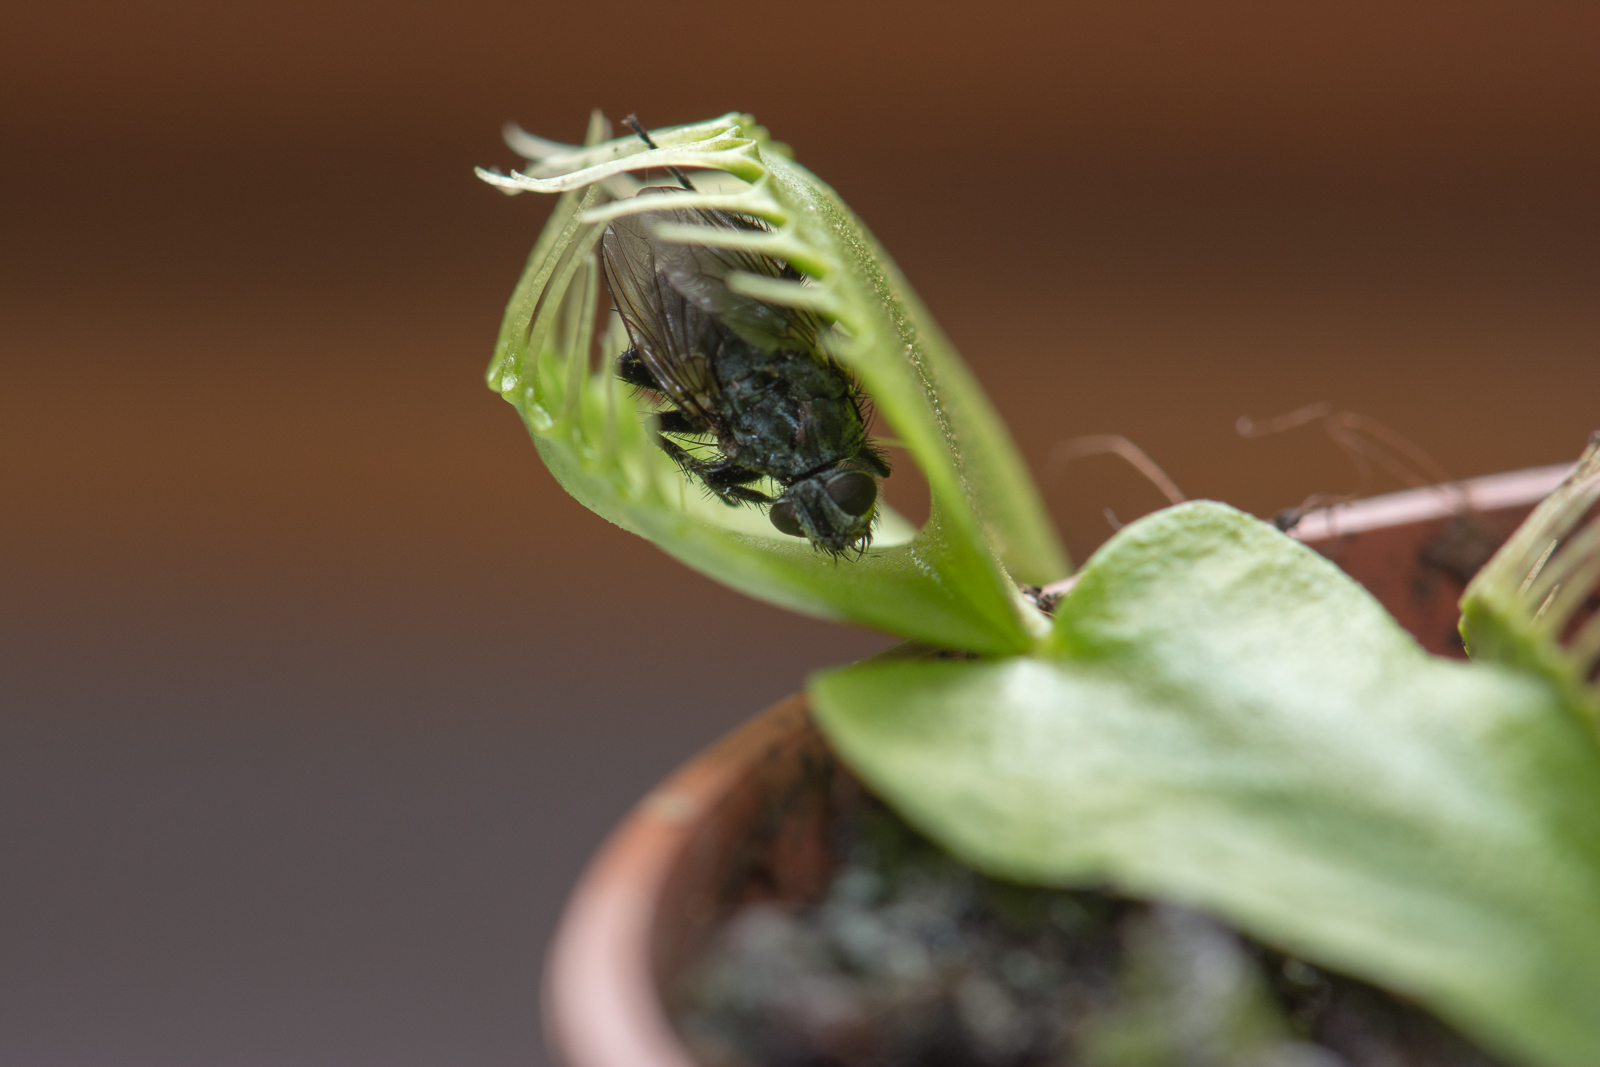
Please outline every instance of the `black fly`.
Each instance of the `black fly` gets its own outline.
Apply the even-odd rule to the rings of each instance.
[[[827,324],[813,313],[768,303],[730,291],[725,278],[736,271],[799,282],[801,274],[782,260],[758,254],[657,240],[654,228],[663,223],[683,223],[746,231],[767,229],[759,220],[726,211],[670,207],[673,187],[642,190],[664,201],[661,208],[615,220],[601,238],[607,283],[632,345],[617,361],[621,380],[661,396],[665,402],[657,417],[661,447],[688,473],[726,504],[765,506],[775,528],[834,555],[863,551],[871,540],[880,478],[889,476],[889,465],[867,437],[867,403],[855,378],[821,350],[818,336]],[[783,488],[776,498],[751,487],[765,477]],[[649,146],[656,147],[631,115],[627,122]],[[694,189],[677,170],[673,173],[686,189]]]

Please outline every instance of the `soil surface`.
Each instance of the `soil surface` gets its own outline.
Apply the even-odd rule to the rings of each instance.
[[[745,904],[722,927],[680,994],[676,1024],[706,1067],[1383,1067],[1504,1067],[1418,1008],[1365,984],[1334,975],[1266,948],[1193,911],[1094,892],[1032,889],[986,878],[952,860],[875,802],[867,801],[839,824],[841,861],[824,899],[812,905]]]

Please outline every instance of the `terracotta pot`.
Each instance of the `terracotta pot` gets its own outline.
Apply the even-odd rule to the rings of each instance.
[[[828,831],[831,815],[854,788],[809,721],[805,698],[797,695],[771,708],[688,763],[643,799],[599,851],[571,897],[548,962],[543,1003],[547,1041],[565,1067],[694,1067],[694,1061],[674,1033],[666,1008],[674,980],[728,910],[750,899],[810,900],[820,896],[832,868]],[[1570,467],[1561,465],[1399,493],[1310,513],[1292,531],[1360,581],[1432,652],[1461,656],[1456,604],[1467,579]]]

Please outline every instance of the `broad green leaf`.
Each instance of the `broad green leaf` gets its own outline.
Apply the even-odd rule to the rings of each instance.
[[[1059,610],[1049,655],[991,660],[872,660],[816,678],[811,689],[818,721],[847,764],[916,825],[979,869],[1034,884],[1100,884],[1198,906],[1285,950],[1420,999],[1469,1035],[1528,1064],[1591,1067],[1600,1060],[1600,757],[1581,724],[1534,675],[1429,657],[1363,590],[1321,557],[1256,520],[1218,504],[1200,503],[1169,509],[1127,527],[1097,553]]]
[[[585,505],[720,581],[774,603],[939,644],[991,653],[1022,652],[1044,636],[1046,622],[1016,593],[1015,582],[1049,583],[1069,569],[1010,438],[974,380],[881,248],[832,190],[794,162],[747,116],[732,114],[711,122],[657,132],[658,151],[631,137],[569,149],[515,132],[512,143],[541,156],[526,174],[483,176],[509,193],[530,190],[563,193],[509,304],[488,376],[490,385],[518,408],[553,474]],[[759,217],[772,226],[770,234],[684,226],[661,227],[659,238],[739,247],[786,259],[807,277],[804,284],[748,275],[730,277],[731,287],[764,300],[815,310],[833,325],[824,343],[857,377],[930,484],[933,519],[918,531],[890,512],[864,558],[835,561],[775,532],[759,513],[706,501],[702,488],[688,481],[655,445],[650,415],[609,372],[626,339],[616,327],[600,339],[598,369],[591,359],[591,326],[602,287],[595,247],[609,220],[652,205],[631,199],[639,187],[631,172],[668,166],[693,168],[700,193],[675,196],[674,207],[711,206]]]

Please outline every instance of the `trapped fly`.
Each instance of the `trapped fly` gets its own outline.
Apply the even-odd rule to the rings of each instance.
[[[729,273],[743,272],[799,282],[801,274],[782,260],[755,253],[662,241],[654,235],[658,224],[679,223],[749,231],[767,229],[758,219],[722,211],[672,207],[675,188],[658,186],[637,194],[661,199],[662,207],[613,221],[600,241],[607,284],[632,344],[617,361],[620,378],[663,399],[657,415],[661,446],[683,470],[729,506],[764,506],[774,527],[833,555],[864,551],[870,542],[878,504],[880,479],[890,475],[889,464],[867,436],[868,402],[853,376],[823,351],[818,340],[827,323],[815,314],[734,293],[726,283]],[[782,490],[775,498],[752,485],[770,477]],[[629,125],[654,147],[631,115]]]

